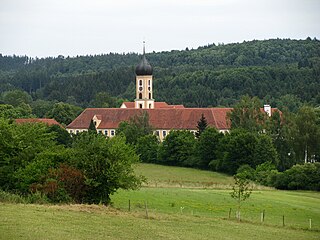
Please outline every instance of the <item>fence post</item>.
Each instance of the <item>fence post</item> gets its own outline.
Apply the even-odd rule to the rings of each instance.
[[[146,213],[146,217],[148,220],[148,208],[146,200],[145,203],[145,207]]]
[[[309,227],[311,231],[312,225],[312,219],[309,219]]]
[[[265,215],[265,210],[263,210],[263,221],[264,223]]]
[[[228,213],[229,220],[231,217],[231,209],[232,211],[231,207],[229,210],[229,215]]]
[[[283,228],[285,225],[285,218],[283,214]]]
[[[131,210],[131,203],[129,198],[128,205],[128,209],[130,213]]]

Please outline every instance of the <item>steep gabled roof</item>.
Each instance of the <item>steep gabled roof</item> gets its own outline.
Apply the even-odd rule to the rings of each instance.
[[[146,111],[149,115],[149,119],[150,125],[156,129],[197,129],[197,123],[200,119],[202,114],[204,115],[209,126],[215,127],[218,129],[229,129],[230,127],[227,121],[227,112],[231,111],[231,108],[165,108],[151,109],[117,108],[87,108],[71,123],[66,127],[69,129],[88,129],[91,121],[94,115],[101,117],[101,122],[98,127],[98,129],[114,129],[118,128],[120,122],[128,120],[136,115],[139,115]]]
[[[15,119],[15,121],[17,124],[30,123],[44,123],[50,126],[53,125],[57,125],[61,127],[64,127],[54,119],[38,118],[25,118],[23,119]]]

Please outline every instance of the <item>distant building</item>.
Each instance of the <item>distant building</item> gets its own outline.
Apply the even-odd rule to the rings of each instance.
[[[38,118],[24,118],[22,119],[15,119],[15,121],[17,124],[32,123],[43,123],[49,126],[53,125],[57,125],[63,128],[63,126],[54,119]]]
[[[132,102],[125,102],[118,108],[87,108],[73,121],[66,128],[70,134],[76,134],[88,130],[91,120],[93,120],[98,133],[101,133],[109,137],[113,137],[120,123],[144,112],[148,112],[150,125],[155,129],[154,133],[158,136],[161,141],[169,134],[171,130],[189,130],[192,132],[197,132],[197,124],[203,114],[207,121],[208,126],[214,127],[221,132],[229,131],[230,125],[227,118],[227,114],[233,108],[186,108],[182,105],[169,105],[164,102],[155,102],[153,95],[153,69],[145,57],[145,50],[143,50],[142,60],[135,70],[136,76],[136,99]],[[264,110],[270,117],[273,110],[269,105],[265,105]]]

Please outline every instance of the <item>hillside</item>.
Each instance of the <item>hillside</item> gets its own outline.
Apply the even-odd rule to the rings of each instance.
[[[140,163],[135,167],[135,171],[137,175],[142,175],[146,177],[146,182],[143,186],[152,187],[172,187],[211,188],[218,188],[222,189],[229,188],[233,183],[233,178],[225,174],[210,171],[206,171],[190,168],[167,166],[161,165]]]
[[[253,191],[250,197],[242,206],[242,222],[235,221],[235,213],[236,203],[230,196],[230,190],[218,189],[194,188],[197,186],[168,186],[159,186],[143,187],[138,190],[130,191],[120,190],[112,196],[113,205],[108,207],[101,205],[81,205],[77,204],[59,205],[13,204],[1,199],[0,208],[1,217],[0,222],[0,239],[109,239],[228,239],[274,239],[276,235],[278,239],[318,239],[320,228],[319,222],[320,212],[319,206],[320,196],[318,192],[296,191]],[[141,164],[136,167],[136,173],[145,175],[149,180],[165,183],[169,180],[179,179],[180,183],[192,183],[196,184],[200,181],[209,182],[214,181],[229,184],[231,177],[224,175],[198,170],[183,168],[161,166],[149,164]],[[266,214],[265,221],[261,223],[261,214],[264,210]],[[312,229],[309,229],[309,219],[312,219]],[[285,226],[283,226],[283,216],[285,216]],[[231,208],[230,220],[228,215]],[[130,211],[128,208],[130,200]]]
[[[147,54],[148,61],[154,66],[154,93],[156,101],[166,101],[172,104],[183,104],[190,107],[225,106],[231,106],[243,95],[257,96],[272,105],[280,108],[286,105],[294,107],[295,103],[307,102],[314,105],[320,105],[320,95],[318,90],[320,86],[320,41],[309,38],[305,40],[275,39],[230,44],[210,45],[190,50],[153,53]],[[31,59],[26,56],[22,57],[0,56],[0,92],[21,88],[31,94],[34,100],[39,99],[50,101],[64,101],[85,107],[90,106],[100,107],[93,100],[98,92],[105,92],[114,97],[132,100],[134,96],[134,69],[140,58],[136,53],[122,54],[111,53],[107,55],[67,57],[59,56],[55,58]],[[117,107],[117,103],[113,103],[109,106]]]

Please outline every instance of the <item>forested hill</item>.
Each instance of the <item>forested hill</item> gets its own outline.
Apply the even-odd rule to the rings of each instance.
[[[232,106],[243,95],[257,96],[273,106],[281,107],[286,105],[292,110],[303,101],[316,106],[320,105],[320,40],[307,38],[306,40],[275,39],[260,41],[256,40],[248,42],[229,44],[210,45],[190,50],[153,53],[147,54],[147,58],[154,68],[154,96],[157,101],[165,101],[172,104],[183,104],[190,107],[225,106]],[[32,59],[26,56],[0,56],[0,93],[20,88],[29,93],[34,100],[41,99],[51,101],[60,101],[72,103],[84,107],[100,107],[95,100],[100,92],[107,92],[111,97],[124,98],[132,101],[134,97],[134,86],[135,80],[134,69],[140,60],[140,56],[134,53],[124,54],[117,54],[112,53],[104,55],[67,57],[60,56],[53,58]]]

